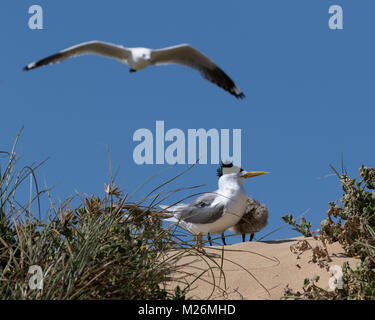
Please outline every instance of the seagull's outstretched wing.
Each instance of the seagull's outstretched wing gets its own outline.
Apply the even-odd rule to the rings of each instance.
[[[223,216],[224,212],[224,207],[223,203],[213,204],[218,195],[213,193],[204,194],[195,200],[188,204],[183,206],[177,206],[169,208],[165,208],[168,214],[168,211],[173,212],[174,218],[168,220],[170,221],[177,222],[181,220],[185,222],[193,223],[198,224],[204,224],[211,223],[217,220]]]
[[[152,51],[151,63],[156,65],[169,64],[178,64],[191,67],[199,71],[204,78],[216,84],[232,94],[237,98],[244,98],[245,96],[241,90],[236,85],[231,78],[214,63],[214,62],[201,52],[188,44],[180,45]]]
[[[92,54],[99,55],[115,59],[125,63],[131,51],[124,47],[108,43],[97,41],[92,41],[79,44],[63,50],[58,53],[45,58],[35,62],[31,63],[24,67],[24,70],[29,70],[45,65],[61,62],[69,58],[88,54]]]

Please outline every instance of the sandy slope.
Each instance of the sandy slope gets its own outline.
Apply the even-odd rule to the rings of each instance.
[[[285,287],[288,283],[290,288],[300,290],[302,289],[303,281],[306,277],[312,278],[314,274],[320,275],[319,285],[323,288],[328,289],[328,280],[330,276],[325,268],[321,268],[315,263],[309,262],[312,257],[312,250],[308,249],[301,254],[298,260],[297,255],[290,250],[290,246],[298,243],[299,241],[307,238],[299,238],[265,242],[246,242],[224,247],[224,267],[226,279],[226,286],[220,275],[217,267],[215,271],[215,282],[218,287],[213,292],[213,277],[211,272],[207,272],[193,284],[189,297],[195,299],[280,299],[283,295]],[[183,268],[187,275],[180,278],[181,282],[188,283],[203,271],[207,269],[207,265],[203,260],[196,257],[188,257],[179,262],[189,264]],[[332,260],[329,265],[341,265],[347,260],[353,268],[358,263],[356,259],[347,257],[339,244],[328,245],[328,251]],[[214,259],[220,266],[222,247],[205,248],[209,254],[218,257]],[[322,243],[311,238],[306,239],[313,247]],[[269,293],[248,273],[249,271],[269,292]],[[215,264],[206,259],[210,266],[215,266]],[[237,265],[229,261],[237,263]]]

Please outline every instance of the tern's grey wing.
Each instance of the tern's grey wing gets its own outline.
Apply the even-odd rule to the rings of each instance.
[[[209,193],[205,193],[200,196],[188,204],[190,206],[202,208],[202,207],[206,207],[210,206],[217,197],[218,196],[217,192],[213,192]]]
[[[199,71],[203,77],[227,91],[237,98],[244,98],[245,96],[229,76],[214,63],[211,59],[195,48],[187,44],[180,45],[152,51],[151,63],[156,65],[171,64],[178,64],[190,67]]]
[[[177,214],[181,220],[183,220],[186,222],[204,224],[211,223],[221,218],[224,213],[224,204],[220,203],[213,205],[213,201],[216,199],[217,195],[208,193],[203,195],[181,209]]]
[[[23,70],[29,70],[45,65],[61,62],[69,58],[89,54],[94,54],[103,56],[119,60],[124,63],[130,54],[130,50],[124,47],[108,43],[97,41],[91,41],[79,44],[63,50],[58,53],[45,58],[27,65]]]

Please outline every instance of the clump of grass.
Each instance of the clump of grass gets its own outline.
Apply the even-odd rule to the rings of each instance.
[[[327,218],[321,222],[321,227],[318,238],[325,244],[326,242],[331,243],[339,241],[348,256],[358,257],[361,260],[353,270],[347,262],[342,267],[342,286],[331,291],[324,290],[316,285],[317,280],[306,282],[303,288],[303,292],[294,292],[287,287],[284,298],[307,299],[338,299],[342,300],[351,299],[368,299],[375,300],[375,183],[375,169],[366,167],[362,165],[359,171],[361,179],[358,183],[355,179],[350,179],[346,173],[339,174],[331,165],[332,170],[336,173],[341,182],[344,193],[341,199],[342,207],[334,202],[329,203],[329,209],[327,212]]]
[[[146,211],[135,219],[130,212],[121,206],[126,199],[118,189],[112,186],[107,187],[104,196],[83,198],[80,205],[71,209],[71,198],[64,202],[59,207],[51,206],[49,216],[43,221],[28,213],[29,206],[17,205],[15,193],[22,181],[22,169],[12,177],[10,172],[16,172],[14,167],[16,160],[11,153],[7,168],[0,178],[1,183],[0,250],[0,294],[2,298],[9,299],[158,299],[173,298],[173,293],[167,292],[162,286],[168,276],[173,270],[171,264],[161,259],[161,255],[171,249],[173,243],[168,241],[171,235],[161,227],[160,219],[156,215]],[[37,265],[44,271],[43,290],[32,290],[28,283],[30,276],[28,268],[33,265]],[[38,192],[37,198],[39,201],[42,193]]]
[[[163,228],[159,212],[153,207],[176,192],[161,193],[157,187],[140,201],[129,205],[130,196],[122,192],[119,187],[115,186],[111,178],[102,196],[80,196],[78,205],[70,198],[57,205],[51,199],[50,190],[38,190],[35,172],[41,164],[17,169],[17,159],[15,149],[18,137],[11,152],[1,152],[0,165],[5,164],[5,169],[0,171],[0,296],[4,299],[185,299],[191,284],[180,287],[174,282],[182,267],[179,262],[183,257],[193,255],[206,261],[211,259],[204,251],[195,247],[191,241],[171,228]],[[30,175],[34,178],[36,188],[35,195],[25,204],[20,204],[17,193]],[[43,278],[42,289],[33,289],[29,282],[31,275],[29,271],[31,266],[41,267]],[[48,195],[50,202],[47,216],[42,219],[40,202]],[[38,215],[30,213],[33,206],[38,208]],[[194,281],[209,270],[204,270]],[[173,178],[162,185],[169,183]]]

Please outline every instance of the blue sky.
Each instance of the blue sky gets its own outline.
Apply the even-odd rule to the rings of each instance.
[[[373,16],[375,12],[375,1],[317,1],[277,0],[180,2],[172,1],[46,1],[2,0],[0,6],[2,14],[0,21],[2,48],[0,67],[0,150],[9,150],[19,129],[25,127],[18,149],[23,165],[49,157],[49,161],[38,171],[38,180],[56,186],[52,194],[56,198],[63,199],[75,192],[100,194],[108,180],[108,166],[106,146],[110,148],[113,170],[120,166],[117,183],[129,193],[167,165],[135,165],[132,154],[136,144],[132,138],[135,130],[145,127],[155,133],[155,120],[164,120],[166,129],[178,128],[187,133],[187,129],[242,129],[242,167],[249,170],[264,170],[272,173],[245,182],[247,194],[266,204],[270,211],[269,225],[258,235],[263,235],[282,225],[282,216],[290,212],[297,216],[310,208],[306,218],[318,227],[330,202],[340,198],[342,193],[337,177],[331,176],[330,163],[340,169],[342,152],[346,169],[353,176],[357,176],[360,165],[374,166],[374,59],[375,53]],[[127,67],[111,60],[95,56],[82,57],[28,72],[21,71],[24,65],[75,44],[90,40],[101,40],[131,47],[141,46],[159,48],[184,43],[193,45],[212,58],[238,85],[246,95],[246,100],[239,100],[205,80],[194,70],[178,66],[152,67],[130,75]],[[206,184],[199,191],[212,191],[217,187],[216,165],[198,165],[170,185],[165,190],[188,186]],[[333,4],[340,4],[344,11],[344,30],[333,31],[328,28],[328,7]],[[44,9],[44,30],[30,30],[28,26],[30,4],[38,4]],[[139,192],[140,197],[157,185],[185,169],[188,165],[177,165],[154,179]],[[272,240],[296,235],[289,227],[270,236]],[[187,191],[173,198],[177,200],[192,193]],[[241,241],[238,236],[229,242]]]

